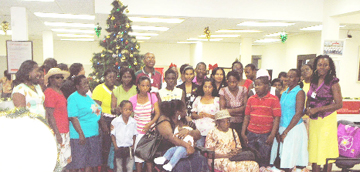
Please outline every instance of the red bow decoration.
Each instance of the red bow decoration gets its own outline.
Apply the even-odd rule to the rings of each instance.
[[[218,67],[218,64],[217,63],[213,65],[209,64],[209,70],[212,70]]]
[[[169,67],[169,68],[176,67],[177,67],[177,65],[172,63],[171,63]]]

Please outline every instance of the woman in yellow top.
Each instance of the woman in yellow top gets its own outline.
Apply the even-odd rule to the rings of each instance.
[[[301,68],[301,75],[303,79],[303,88],[302,88],[306,95],[310,88],[311,77],[313,73],[313,70],[311,65],[309,64],[304,64]],[[309,135],[309,120],[310,120],[308,116],[306,115],[305,114],[302,118],[306,127],[308,135]],[[305,103],[306,105],[306,100]]]
[[[102,171],[107,171],[107,165],[108,155],[110,150],[111,140],[110,133],[109,135],[111,121],[116,117],[116,116],[111,113],[111,100],[112,91],[114,90],[117,73],[114,69],[107,69],[104,73],[105,83],[99,85],[95,87],[95,88],[92,95],[93,100],[100,105],[101,105],[102,111],[102,119],[103,117],[106,123],[106,128],[104,129],[102,128],[103,132],[101,133],[103,134],[102,139]]]

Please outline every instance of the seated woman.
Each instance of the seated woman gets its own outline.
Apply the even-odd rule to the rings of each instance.
[[[214,168],[221,171],[226,172],[258,172],[259,170],[259,165],[254,161],[230,161],[229,158],[235,155],[241,147],[240,140],[238,136],[236,131],[230,128],[230,120],[231,116],[227,110],[221,110],[215,114],[216,128],[210,131],[206,137],[205,147],[211,150],[215,150],[215,157]]]
[[[188,135],[193,136],[194,140],[198,140],[201,136],[200,131],[196,129],[195,125],[191,122],[187,122],[185,118],[186,114],[185,109],[184,110],[185,105],[182,101],[178,100],[174,100],[167,102],[163,102],[161,105],[161,110],[162,114],[159,118],[158,122],[165,120],[169,122],[163,122],[156,127],[156,128],[163,137],[163,139],[159,147],[158,151],[162,153],[162,155],[170,148],[176,146],[180,146],[185,147],[188,157],[186,158],[182,158],[172,169],[173,172],[183,172],[188,171],[205,172],[209,171],[207,161],[206,163],[206,158],[202,156],[198,153],[194,153],[195,149],[188,143],[182,140],[184,138]],[[178,134],[174,138],[174,129],[178,127],[180,128],[184,126],[190,126],[194,130],[189,130],[184,128],[180,130]]]

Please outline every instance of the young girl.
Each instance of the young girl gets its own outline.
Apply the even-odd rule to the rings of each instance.
[[[162,156],[154,159],[154,163],[160,165],[165,163],[165,161],[169,160],[169,162],[167,164],[163,165],[163,168],[168,171],[172,171],[172,170],[181,158],[185,158],[188,157],[187,154],[186,148],[182,146],[174,146],[167,150],[165,154]],[[183,126],[181,127],[179,126],[175,128],[174,133],[174,137],[176,137],[181,130],[186,129],[190,131],[191,131],[194,129],[188,126]],[[182,140],[188,143],[192,145],[190,146],[194,146],[194,140],[192,136],[190,135],[186,135]]]
[[[120,104],[120,109],[121,115],[115,118],[111,123],[111,137],[115,150],[115,172],[129,171],[128,172],[133,170],[134,161],[133,156],[133,150],[136,137],[137,133],[136,122],[134,118],[130,117],[133,111],[133,107],[131,102],[127,100],[123,100]]]

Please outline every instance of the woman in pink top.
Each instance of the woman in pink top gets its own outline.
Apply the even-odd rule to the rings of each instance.
[[[133,103],[134,119],[136,120],[137,124],[137,130],[138,134],[136,138],[135,145],[135,150],[136,148],[138,143],[142,137],[157,120],[158,119],[160,115],[160,111],[158,105],[158,100],[155,94],[151,94],[150,92],[151,82],[149,78],[145,76],[141,76],[138,81],[137,88],[137,94],[129,99],[129,101]],[[145,161],[135,156],[135,160],[137,172],[141,172],[142,170],[142,163]],[[151,172],[152,168],[152,162],[146,162],[148,172]],[[150,116],[152,112],[156,112],[155,113],[154,117]]]

